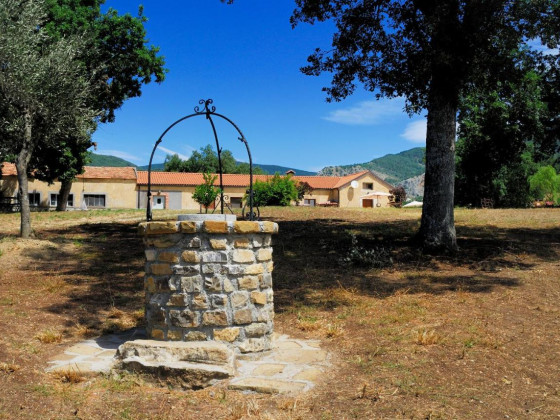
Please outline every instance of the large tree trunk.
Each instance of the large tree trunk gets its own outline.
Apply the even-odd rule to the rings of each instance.
[[[30,216],[30,207],[28,191],[28,179],[27,175],[28,165],[31,159],[33,150],[32,135],[32,118],[29,110],[26,110],[24,116],[24,137],[22,146],[17,156],[15,165],[16,165],[19,190],[21,211],[20,212],[21,217],[20,232],[20,236],[23,238],[29,238],[32,234]]]
[[[71,190],[72,185],[72,181],[63,180],[62,182],[61,180],[61,186],[57,203],[56,211],[66,211],[68,198]]]
[[[455,143],[456,133],[456,108],[455,101],[449,99],[449,95],[443,94],[432,94],[430,98],[427,123],[425,187],[420,233],[424,249],[428,251],[440,251],[455,252],[457,248],[454,220]]]

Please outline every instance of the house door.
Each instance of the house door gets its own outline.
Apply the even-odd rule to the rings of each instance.
[[[154,199],[153,209],[163,209],[165,208],[165,204],[164,197],[162,196],[155,196]]]
[[[373,204],[373,199],[363,199],[362,202],[362,207],[365,208],[373,208],[374,202]]]

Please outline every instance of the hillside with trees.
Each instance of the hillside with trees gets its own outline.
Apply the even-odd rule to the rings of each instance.
[[[374,159],[368,162],[348,165],[334,166],[328,166],[319,171],[318,175],[335,176],[340,176],[349,174],[364,170],[369,170],[391,184],[396,184],[407,179],[419,176],[425,172],[425,148],[418,147],[395,154],[388,154],[382,157]]]

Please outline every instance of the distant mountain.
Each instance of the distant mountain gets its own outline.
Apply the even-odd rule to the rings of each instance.
[[[364,170],[369,170],[388,182],[395,185],[404,180],[415,177],[424,173],[425,169],[424,157],[426,148],[418,147],[395,154],[390,154],[377,158],[365,163],[337,166],[328,166],[319,171],[317,175],[340,176],[349,174]]]
[[[425,174],[422,174],[415,177],[409,178],[402,181],[398,185],[402,185],[407,194],[407,198],[414,199],[424,196],[424,190]]]
[[[298,175],[303,176],[312,176],[317,175],[317,173],[294,168],[275,165],[257,164],[253,165],[260,167],[265,173],[273,175],[278,172],[280,175],[284,175],[287,171],[292,170],[294,171],[296,176]]]
[[[282,175],[286,173],[289,170],[294,170],[297,175],[306,175],[310,176],[317,175],[317,173],[308,171],[275,165],[258,164],[256,163],[252,166],[259,167],[267,174],[273,175],[277,172]],[[153,163],[152,166],[152,170],[157,171],[163,171],[164,165],[163,163]],[[148,165],[138,167],[139,170],[148,170]]]
[[[114,156],[108,155],[101,155],[93,153],[91,155],[91,163],[88,164],[88,166],[95,166],[116,167],[136,167],[136,165],[123,159]]]

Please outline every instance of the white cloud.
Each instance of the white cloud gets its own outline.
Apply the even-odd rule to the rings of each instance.
[[[167,154],[172,155],[177,154],[182,160],[186,160],[190,157],[185,155],[167,148],[160,146],[159,145],[157,150],[160,150],[166,153]]]
[[[110,150],[104,149],[102,150],[100,149],[95,151],[96,154],[105,155],[109,155],[118,157],[134,163],[138,163],[141,162],[141,159],[134,155],[129,154],[129,153],[117,150]]]
[[[375,125],[385,120],[389,117],[397,116],[403,113],[404,101],[399,98],[388,100],[362,101],[355,106],[345,109],[341,109],[330,112],[327,116],[322,118],[326,120],[337,123],[351,125]]]
[[[426,137],[426,120],[425,119],[421,120],[417,120],[410,123],[406,126],[405,131],[401,135],[401,137],[409,141],[416,143],[425,143]]]

